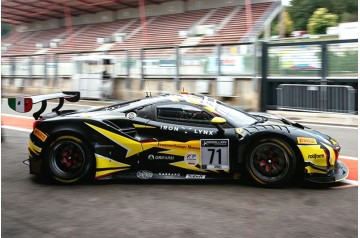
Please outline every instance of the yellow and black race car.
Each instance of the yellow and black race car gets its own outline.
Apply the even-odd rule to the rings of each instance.
[[[294,122],[259,113],[246,113],[210,97],[182,93],[173,95],[165,95],[145,98],[104,107],[75,111],[59,111],[65,100],[78,101],[80,97],[79,92],[65,92],[61,93],[9,99],[9,106],[19,112],[29,112],[35,103],[42,103],[41,109],[33,115],[36,120],[29,142],[29,157],[30,173],[37,174],[54,181],[69,183],[93,179],[101,180],[119,178],[156,179],[185,179],[192,180],[230,178],[237,179],[246,175],[261,185],[270,186],[279,186],[296,179],[300,175],[307,180],[320,183],[328,183],[343,180],[348,176],[348,168],[338,160],[340,146],[333,138]],[[41,115],[46,107],[46,101],[55,98],[60,100],[59,106],[53,109],[52,113]]]

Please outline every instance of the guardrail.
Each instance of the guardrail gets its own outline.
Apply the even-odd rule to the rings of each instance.
[[[332,85],[322,85],[300,84],[282,84],[276,89],[277,93],[277,110],[284,110],[308,111],[313,112],[327,112],[346,113],[355,114],[355,90],[352,86]]]

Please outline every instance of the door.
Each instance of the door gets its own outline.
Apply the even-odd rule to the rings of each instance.
[[[158,172],[166,174],[178,174],[182,172],[205,173],[210,171],[229,170],[230,163],[229,158],[229,152],[230,144],[228,136],[229,130],[224,129],[211,123],[211,121],[214,116],[200,107],[187,104],[177,103],[166,103],[159,105],[153,105],[155,113],[154,117],[150,119],[147,125],[145,140],[142,145],[144,150],[141,162],[144,166]]]

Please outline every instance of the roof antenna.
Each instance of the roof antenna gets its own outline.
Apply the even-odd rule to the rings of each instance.
[[[150,97],[152,97],[152,94],[151,93],[149,81],[148,82],[148,86]],[[148,95],[147,96],[148,98]]]

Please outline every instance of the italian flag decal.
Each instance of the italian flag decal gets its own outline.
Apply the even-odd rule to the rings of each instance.
[[[8,103],[9,107],[18,112],[27,112],[31,111],[33,103],[31,98],[27,98],[20,97],[16,98],[8,98]]]

